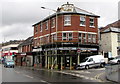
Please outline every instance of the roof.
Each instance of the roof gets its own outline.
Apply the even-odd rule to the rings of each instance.
[[[120,20],[116,21],[112,23],[107,25],[107,26],[100,28],[100,32],[104,32],[103,31],[110,28],[111,27],[117,28],[120,29]]]
[[[25,40],[25,41],[18,45],[18,47],[26,45],[28,45],[32,44],[33,40],[33,36],[30,37]]]
[[[99,16],[87,11],[80,8],[76,7],[72,4],[69,4],[68,2],[66,3],[68,4],[63,4],[60,9],[58,6],[57,12],[56,10],[56,13],[55,13],[45,18],[41,21],[33,25],[34,26],[49,19],[56,16],[56,14],[57,13],[57,15],[61,15],[64,14],[62,15],[67,14],[74,14],[83,15],[97,17],[101,17]],[[67,5],[67,7],[70,7],[68,9],[70,10],[66,10],[63,8]]]
[[[110,27],[101,32],[102,33],[106,33],[111,32],[120,33],[120,28]]]

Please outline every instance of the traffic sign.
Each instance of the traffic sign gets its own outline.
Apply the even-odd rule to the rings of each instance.
[[[82,51],[79,49],[77,49],[77,53],[80,53]]]

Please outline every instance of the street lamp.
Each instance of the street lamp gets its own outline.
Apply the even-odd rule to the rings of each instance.
[[[58,20],[57,15],[57,11],[56,10],[44,7],[40,7],[43,9],[51,10],[55,12],[56,14],[56,41],[57,39],[57,27],[58,29],[57,24],[57,18]]]
[[[56,41],[57,39],[57,28],[58,30],[57,19],[58,19],[57,16],[57,11],[49,8],[44,7],[40,7],[43,9],[51,10],[55,12],[56,16]],[[57,55],[56,57],[56,64],[57,62]],[[57,49],[56,52],[57,54]],[[49,17],[50,19],[50,16]],[[51,35],[51,32],[50,33]],[[48,61],[49,63],[49,60]],[[49,69],[49,66],[48,67]]]

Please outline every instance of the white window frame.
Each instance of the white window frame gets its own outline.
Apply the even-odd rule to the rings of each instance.
[[[47,43],[49,43],[49,36],[46,36]]]
[[[95,17],[90,17],[89,20],[89,27],[95,27],[94,18]],[[90,19],[93,19],[93,21],[90,21]],[[92,24],[94,25],[91,25]]]
[[[92,41],[92,34],[88,34],[88,42],[91,43]]]
[[[81,40],[80,42],[82,43],[82,35],[83,37],[82,33],[81,33],[78,33],[78,39]],[[80,34],[81,34],[81,38],[80,35]]]
[[[86,39],[87,35],[88,34],[84,33],[83,34],[83,36],[82,34],[84,42],[82,43],[86,43],[87,41],[87,37]],[[84,35],[84,34],[85,34],[85,38]]]
[[[64,15],[64,26],[71,26],[71,15]],[[70,17],[69,18],[69,19],[66,18]]]
[[[92,36],[93,39],[92,40],[93,43],[96,43],[96,35],[94,33]]]
[[[39,33],[38,32],[38,25],[35,25],[35,34]]]
[[[80,16],[80,26],[85,26],[86,24],[86,17],[84,16]],[[81,23],[84,22],[84,24]],[[83,20],[83,18],[84,18],[84,19]]]
[[[67,33],[68,37],[68,39],[69,41],[73,40],[73,33],[71,32],[72,33]],[[71,38],[70,35],[70,34],[72,34]],[[70,39],[71,39],[72,40],[70,40]]]
[[[45,30],[48,30],[48,21],[45,21]]]
[[[64,31],[64,33],[63,33],[62,34],[62,39],[62,40],[66,39],[67,41],[67,34],[68,33],[66,33]],[[65,33],[66,37],[63,37],[64,35],[63,34]]]
[[[55,18],[52,18],[52,19],[51,26],[52,24],[51,28],[55,28]]]
[[[53,34],[52,37],[52,41],[56,41],[56,34]]]
[[[40,23],[40,32],[42,32],[42,23]]]

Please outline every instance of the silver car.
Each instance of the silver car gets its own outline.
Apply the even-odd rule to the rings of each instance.
[[[118,56],[108,62],[110,64],[120,64],[120,56]]]

